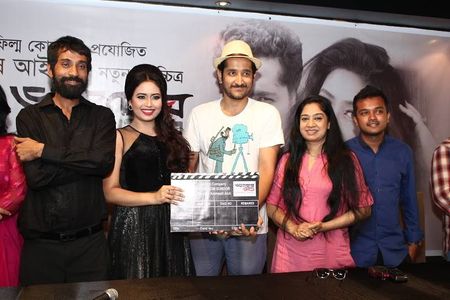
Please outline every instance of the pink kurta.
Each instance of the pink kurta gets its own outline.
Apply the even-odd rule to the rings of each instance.
[[[350,254],[350,245],[348,229],[343,228],[323,233],[317,234],[314,238],[303,241],[299,241],[283,230],[278,230],[276,244],[273,256],[271,272],[275,273],[284,272],[307,271],[322,267],[327,268],[340,268],[355,267],[354,262]],[[327,160],[324,154],[316,160],[310,170],[308,170],[308,154],[304,154],[302,165],[300,172],[300,183],[303,198],[300,210],[300,216],[307,222],[321,221],[330,211],[327,202],[328,196],[332,188],[332,184],[327,174],[325,166]],[[274,183],[267,199],[267,203],[277,206],[286,213],[286,208],[281,190],[284,180],[284,173],[288,154],[285,154],[280,160],[275,177]],[[364,182],[361,167],[355,158],[358,182],[361,192],[360,207],[370,206],[373,202],[370,192]],[[338,215],[342,214],[346,210],[341,210]]]
[[[23,241],[17,227],[17,218],[19,208],[25,196],[26,190],[25,177],[19,161],[14,150],[14,142],[12,136],[0,136],[0,207],[9,211],[13,214],[10,216],[3,215],[0,221],[0,287],[14,286],[18,286],[19,282],[19,273],[20,257]]]

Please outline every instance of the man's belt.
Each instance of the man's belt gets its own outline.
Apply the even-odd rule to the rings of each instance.
[[[76,231],[68,232],[64,233],[52,232],[42,233],[40,236],[41,239],[45,239],[54,240],[65,242],[67,241],[71,241],[94,234],[102,230],[102,223],[86,228]]]

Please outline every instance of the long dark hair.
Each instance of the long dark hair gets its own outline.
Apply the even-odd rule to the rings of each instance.
[[[327,163],[325,167],[328,175],[332,183],[332,190],[328,198],[327,203],[330,209],[329,214],[324,217],[322,221],[326,222],[334,218],[341,207],[346,207],[355,212],[358,206],[359,196],[353,156],[351,152],[344,143],[337,119],[334,112],[330,101],[326,98],[318,95],[314,95],[306,98],[299,104],[295,112],[293,123],[291,127],[289,144],[286,150],[289,154],[284,173],[284,184],[282,188],[282,193],[287,210],[286,216],[282,223],[285,225],[290,216],[299,221],[304,220],[299,213],[303,198],[299,181],[300,172],[302,163],[303,156],[307,150],[307,144],[300,132],[300,120],[301,114],[305,106],[309,104],[316,103],[325,114],[330,122],[330,126],[326,133],[325,140],[322,151],[327,157]]]
[[[6,119],[11,110],[7,102],[6,95],[2,87],[0,85],[0,136],[8,134],[7,133]]]
[[[167,158],[167,168],[172,172],[186,172],[188,168],[190,148],[188,143],[183,137],[180,131],[176,129],[174,121],[170,113],[170,107],[168,106],[167,85],[165,78],[159,68],[149,64],[141,64],[132,68],[127,75],[125,83],[125,94],[128,101],[130,101],[136,88],[143,82],[148,81],[154,82],[160,89],[162,100],[162,106],[161,111],[155,120],[156,127],[156,131],[158,138],[166,147],[168,153]]]

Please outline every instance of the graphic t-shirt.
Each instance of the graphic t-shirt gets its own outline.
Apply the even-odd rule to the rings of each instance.
[[[250,99],[242,112],[235,116],[228,116],[223,113],[220,106],[220,100],[204,103],[194,108],[191,113],[184,134],[191,147],[191,151],[199,152],[199,164],[197,172],[204,173],[223,173],[258,172],[259,149],[284,144],[284,140],[280,116],[276,108],[269,104]],[[267,217],[265,205],[260,210],[260,214],[263,218],[264,222],[258,233],[267,233]]]

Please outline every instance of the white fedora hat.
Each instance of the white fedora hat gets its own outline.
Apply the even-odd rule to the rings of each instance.
[[[233,40],[224,45],[221,56],[215,59],[213,63],[215,69],[225,60],[229,58],[235,58],[233,57],[243,58],[247,58],[255,64],[257,70],[262,66],[262,61],[254,57],[251,49],[249,45],[245,42],[241,40]]]

